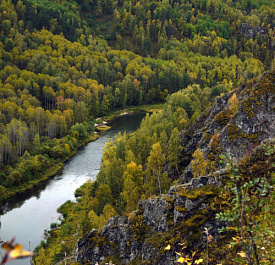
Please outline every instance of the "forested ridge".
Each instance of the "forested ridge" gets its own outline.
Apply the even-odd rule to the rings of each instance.
[[[1,181],[1,193],[4,198],[11,187],[41,177],[43,170],[57,161],[61,162],[67,159],[93,130],[92,120],[117,108],[123,108],[127,106],[163,102],[167,95],[184,88],[191,84],[198,84],[206,98],[196,92],[203,104],[194,104],[192,97],[186,96],[184,106],[190,120],[194,120],[200,113],[203,107],[216,96],[258,75],[272,64],[272,54],[273,36],[270,22],[273,8],[266,9],[263,3],[260,10],[257,3],[254,9],[257,14],[245,14],[245,7],[232,4],[230,9],[239,14],[238,27],[231,24],[225,15],[227,33],[220,34],[215,25],[221,27],[224,23],[218,23],[217,12],[212,12],[201,3],[137,2],[110,2],[30,1],[4,1],[0,4],[1,40],[1,72],[1,141],[0,145]],[[258,35],[254,38],[247,37],[239,32],[240,22],[250,22],[270,29],[267,34]],[[180,20],[183,25],[194,25],[188,36],[165,33],[167,27],[177,27]],[[112,39],[104,35],[100,35],[105,25],[102,20],[111,18]],[[136,47],[134,53],[124,49],[128,38],[130,47]],[[160,24],[162,35],[154,31],[154,23]],[[157,47],[157,40],[149,40],[149,33],[163,43]],[[147,41],[152,42],[151,50],[143,47]],[[227,44],[235,38],[242,39],[231,46]],[[133,26],[136,30],[126,30],[126,24]],[[205,14],[208,27],[203,26]],[[179,13],[186,16],[185,20],[179,17]],[[268,61],[265,55],[269,52]],[[250,20],[256,18],[257,23]],[[128,17],[132,22],[126,22]],[[200,32],[199,27],[205,31]]]
[[[274,26],[275,6],[272,0],[258,1],[251,0],[241,1],[222,0],[167,1],[79,0],[75,1],[51,0],[2,0],[0,4],[0,91],[1,95],[0,110],[0,200],[6,198],[15,192],[54,174],[79,147],[94,137],[94,119],[126,107],[166,102],[163,110],[146,117],[137,132],[131,136],[124,134],[107,143],[100,172],[96,183],[88,183],[78,191],[81,196],[79,204],[73,208],[70,201],[59,209],[64,216],[71,215],[71,221],[52,234],[64,237],[71,236],[69,231],[76,229],[81,237],[92,228],[101,228],[111,215],[129,213],[135,209],[139,198],[146,198],[167,192],[189,160],[180,156],[184,147],[180,146],[179,132],[199,117],[212,103],[214,98],[257,77],[265,71],[274,68]],[[66,246],[56,245],[46,255],[42,253],[41,264],[60,261],[64,251],[71,252],[76,239]],[[198,149],[193,160],[201,161],[208,173],[217,165],[211,160],[207,164]],[[232,117],[237,104],[233,97],[232,110],[217,119],[228,119]]]

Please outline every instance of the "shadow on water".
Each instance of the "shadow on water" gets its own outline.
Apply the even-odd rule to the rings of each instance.
[[[39,199],[42,191],[44,191],[51,181],[53,181],[53,179],[49,179],[40,183],[35,187],[30,190],[24,192],[16,195],[13,197],[7,200],[0,208],[0,215],[3,215],[12,210],[16,208],[18,208],[22,206],[25,202],[26,201],[33,197]]]
[[[145,115],[145,113],[141,113],[135,114],[137,113],[131,113],[133,114],[129,114],[117,117],[110,122],[109,125],[116,130],[121,131],[135,131],[139,126],[141,122],[141,120]]]

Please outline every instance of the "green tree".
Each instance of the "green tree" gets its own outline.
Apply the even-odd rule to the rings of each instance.
[[[109,186],[105,184],[100,184],[96,192],[96,197],[99,202],[98,213],[100,213],[102,212],[104,207],[107,203],[112,204],[113,204],[114,200],[112,194],[112,192]]]
[[[104,217],[106,223],[111,217],[118,215],[116,211],[113,206],[108,203],[104,206],[102,213],[103,218]]]
[[[45,250],[44,248],[40,248],[38,255],[35,259],[35,264],[37,265],[41,265],[50,264],[51,262],[51,258],[48,254],[47,255]]]
[[[176,169],[179,174],[178,164],[179,166],[181,155],[181,151],[182,153],[183,147],[181,146],[181,142],[179,132],[177,128],[174,128],[171,135],[169,142],[168,151],[168,156],[169,164],[170,168],[176,168]]]
[[[0,185],[0,203],[1,201],[5,196],[6,194],[6,188],[4,186]]]
[[[159,142],[156,143],[152,145],[152,149],[148,158],[147,166],[146,181],[147,192],[151,195],[157,193],[162,194],[162,192],[164,192],[168,190],[169,186],[169,181],[167,177],[167,173],[163,171],[165,163],[165,156],[162,152],[161,147]]]
[[[253,158],[249,157],[244,158],[239,165],[234,164],[231,157],[226,158],[225,155],[221,155],[222,164],[227,166],[229,173],[230,180],[225,187],[230,190],[232,199],[229,203],[230,206],[224,212],[218,213],[216,217],[231,224],[223,230],[234,231],[238,236],[233,238],[229,245],[240,247],[239,255],[233,260],[243,263],[243,258],[248,265],[258,264],[272,264],[275,258],[273,250],[275,246],[274,234],[274,199],[275,197],[274,188],[271,184],[271,172],[268,170],[274,166],[272,162],[274,158],[274,147],[268,146],[264,146],[265,155],[259,156],[259,154],[263,152],[258,150],[257,164],[254,164]],[[264,171],[259,171],[253,176],[249,176],[258,163],[264,163]]]

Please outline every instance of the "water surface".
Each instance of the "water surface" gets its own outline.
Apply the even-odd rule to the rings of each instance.
[[[56,209],[67,200],[74,200],[74,191],[89,179],[95,180],[99,171],[102,155],[103,148],[108,138],[112,138],[119,132],[133,132],[139,126],[144,114],[137,114],[125,115],[117,118],[111,123],[112,129],[101,135],[99,139],[88,144],[78,152],[73,158],[69,160],[61,171],[51,179],[41,184],[34,189],[25,193],[15,197],[7,202],[0,210],[0,220],[1,224],[0,231],[0,239],[8,241],[15,236],[17,242],[23,244],[24,249],[33,251],[36,246],[44,239],[43,232],[50,229],[50,224],[56,222],[59,217]],[[30,265],[30,259],[23,259],[10,262],[11,265]]]

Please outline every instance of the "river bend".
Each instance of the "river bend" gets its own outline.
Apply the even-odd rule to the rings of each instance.
[[[16,242],[23,244],[24,249],[33,251],[36,246],[43,240],[43,236],[44,230],[50,230],[50,224],[56,222],[59,217],[56,209],[67,200],[75,200],[74,195],[75,190],[89,179],[95,180],[99,170],[102,157],[103,148],[108,138],[112,138],[119,132],[133,132],[139,126],[144,114],[137,114],[125,115],[117,118],[111,123],[112,129],[101,135],[99,139],[88,144],[76,153],[77,154],[67,162],[62,171],[52,178],[34,189],[11,199],[0,209],[0,239],[9,241],[12,237],[16,237]],[[31,260],[25,259],[10,262],[11,265],[29,265]]]

